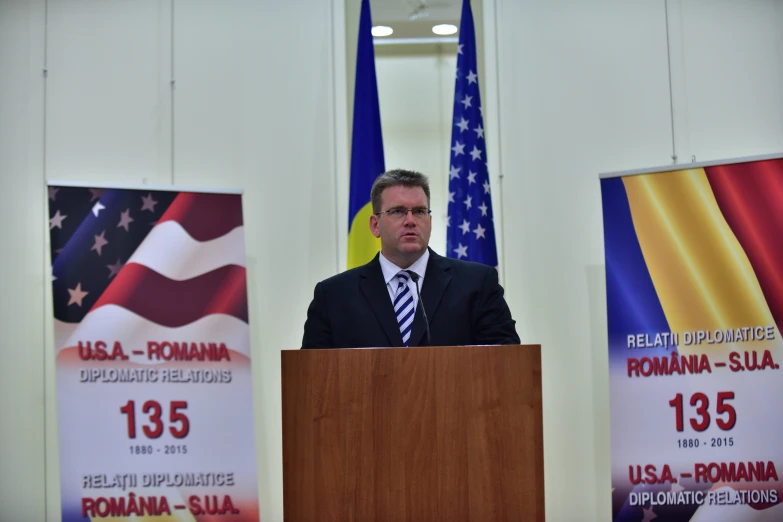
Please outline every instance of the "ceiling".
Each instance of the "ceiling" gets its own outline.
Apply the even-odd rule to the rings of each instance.
[[[432,33],[432,26],[444,23],[449,23],[459,27],[462,0],[371,0],[371,9],[373,20],[373,25],[386,25],[393,28],[394,32],[390,37],[376,38],[376,42],[400,39],[423,39],[442,38]],[[459,36],[457,32],[447,38],[454,39]]]
[[[371,8],[374,21],[407,21],[412,16],[419,20],[424,21],[431,19],[459,20],[462,1],[458,0],[371,0]]]

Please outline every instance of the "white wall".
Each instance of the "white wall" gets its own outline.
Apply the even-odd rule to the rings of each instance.
[[[777,0],[756,0],[745,2],[726,0],[699,1],[677,0],[670,2],[669,16],[674,44],[672,59],[674,70],[673,83],[675,108],[677,151],[681,161],[690,161],[694,155],[697,161],[762,154],[783,151],[783,32],[779,29],[783,16],[783,3]]]
[[[43,172],[43,112],[44,1],[0,1],[0,184],[0,244],[4,253],[0,258],[0,286],[4,289],[0,296],[0,464],[0,520],[44,520],[45,433],[53,429],[53,419],[44,415],[44,363],[47,357],[42,316],[51,308],[44,306],[44,235],[48,231]]]
[[[380,55],[376,57],[376,66],[381,114],[386,169],[400,168],[411,169],[427,174],[431,185],[431,207],[433,211],[433,227],[430,243],[434,250],[442,255],[446,255],[446,236],[447,194],[454,87],[454,77],[456,69],[456,46],[453,52],[444,51],[412,56]]]
[[[338,147],[334,72],[343,58],[333,52],[342,35],[333,34],[333,14],[343,10],[340,0],[250,1],[217,2],[206,0],[168,1],[49,0],[47,14],[44,1],[1,0],[0,9],[0,222],[5,253],[0,259],[3,287],[0,303],[3,358],[0,373],[0,520],[60,520],[59,476],[54,365],[45,244],[48,236],[45,179],[243,189],[255,403],[247,419],[255,419],[261,513],[265,521],[282,520],[282,479],[279,370],[280,350],[300,347],[303,321],[315,282],[337,272],[336,167],[347,161]],[[47,54],[48,79],[43,82],[44,49]],[[172,68],[176,86],[171,91]]]
[[[661,1],[496,0],[485,5],[486,42],[498,41],[498,77],[488,79],[499,92],[499,115],[501,138],[501,166],[504,177],[505,276],[507,292],[523,341],[543,344],[543,362],[546,507],[547,521],[610,520],[608,373],[604,261],[599,173],[671,164],[672,149],[665,4]],[[685,0],[669,2],[677,155],[681,161],[718,159],[783,151],[783,47],[780,29],[783,18],[783,4],[774,0],[731,1]]]

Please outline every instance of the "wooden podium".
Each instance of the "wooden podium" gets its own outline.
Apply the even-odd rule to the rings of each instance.
[[[283,480],[284,520],[292,522],[436,521],[457,522],[544,521],[544,476],[540,346],[511,345],[409,348],[302,350],[282,351]]]

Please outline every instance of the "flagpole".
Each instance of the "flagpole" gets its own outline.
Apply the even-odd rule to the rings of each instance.
[[[502,115],[500,110],[495,110],[495,116],[496,124],[492,127],[497,131],[495,135],[495,145],[497,153],[498,177],[498,198],[500,209],[499,213],[501,222],[500,233],[500,254],[502,258],[500,265],[500,280],[505,285],[505,268],[507,264],[505,242],[505,230],[507,221],[505,219],[504,188],[504,176],[502,167],[503,163],[502,158],[502,140],[500,139],[501,119]],[[494,61],[493,66],[495,74],[495,98],[497,106],[499,107],[501,78],[500,77],[500,69],[498,66],[500,49],[498,33],[499,32],[498,13],[498,6],[496,0],[487,0],[491,2],[493,13],[493,33],[495,49],[493,56]],[[486,34],[486,25],[485,30],[484,34]],[[484,16],[484,20],[488,19]]]
[[[347,114],[346,55],[344,51],[346,44],[345,0],[332,0],[332,8],[330,13],[332,32],[331,46],[332,58],[332,65],[333,109],[332,113],[333,121],[334,150],[333,165],[334,172],[333,183],[335,207],[334,222],[335,244],[335,273],[342,271],[345,266],[345,257],[347,246],[347,235],[344,228],[345,217],[348,213],[346,193],[348,189],[347,176],[349,170],[347,156],[347,127],[348,123]]]

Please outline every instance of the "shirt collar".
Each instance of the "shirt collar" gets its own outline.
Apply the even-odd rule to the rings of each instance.
[[[379,258],[385,282],[387,285],[402,269],[387,259],[381,252]],[[426,249],[422,256],[407,269],[417,274],[422,281],[425,274],[428,261],[430,256],[429,249]]]

